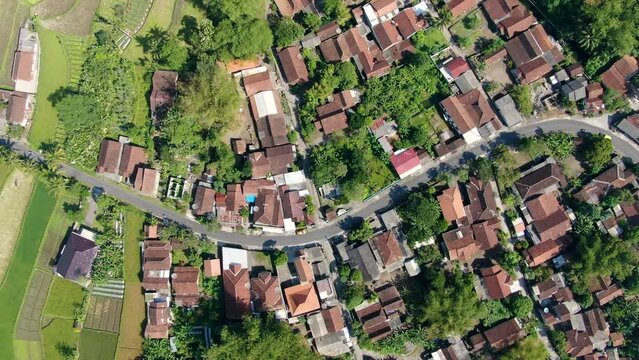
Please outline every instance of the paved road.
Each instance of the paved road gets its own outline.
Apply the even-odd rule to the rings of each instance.
[[[474,158],[489,153],[492,148],[499,144],[514,144],[520,138],[533,135],[540,132],[559,131],[576,134],[582,131],[609,135],[617,152],[639,162],[639,148],[624,136],[608,129],[607,117],[591,119],[556,119],[546,120],[531,124],[526,124],[514,129],[506,129],[488,142],[484,142],[425,164],[423,172],[407,178],[392,186],[335,221],[301,235],[273,235],[251,236],[240,233],[220,232],[210,232],[202,225],[177,212],[163,207],[158,201],[140,195],[121,185],[101,177],[86,173],[66,164],[62,165],[62,171],[68,175],[87,185],[104,189],[108,194],[145,211],[188,227],[221,243],[234,244],[249,248],[278,247],[278,248],[296,246],[312,243],[329,238],[342,232],[346,229],[353,218],[368,217],[377,212],[392,208],[403,200],[407,194],[434,176],[440,171],[454,168],[465,163]],[[26,145],[19,143],[12,143],[12,149],[42,160],[40,154],[31,152]]]

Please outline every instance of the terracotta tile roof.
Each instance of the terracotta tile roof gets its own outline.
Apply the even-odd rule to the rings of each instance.
[[[211,188],[209,184],[200,183],[197,187],[194,201],[193,206],[193,214],[199,216],[204,215],[210,213],[214,211],[215,201],[215,197],[216,191]]]
[[[542,242],[529,248],[524,251],[524,256],[526,261],[530,267],[534,267],[543,264],[561,253],[561,252],[570,242],[572,240],[569,235],[556,239]]]
[[[404,39],[407,39],[426,26],[426,22],[422,20],[418,20],[415,10],[411,7],[404,10],[394,17],[393,20],[396,24],[399,32]]]
[[[169,275],[171,267],[171,255],[172,247],[170,243],[157,240],[149,240],[144,241],[143,264],[143,272],[142,287],[146,290],[164,290],[169,288]]]
[[[301,284],[289,287],[284,290],[286,299],[291,316],[298,316],[320,309],[320,304],[318,296],[315,290],[314,283],[310,282]]]
[[[144,227],[145,238],[150,239],[157,239],[158,237],[158,225],[154,224],[145,224]]]
[[[205,277],[216,277],[221,275],[221,264],[220,259],[209,259],[203,261],[204,267],[204,273]]]
[[[243,190],[241,190],[244,196],[255,195],[255,197],[258,193],[258,190],[263,188],[272,189],[276,189],[276,184],[274,181],[265,179],[250,179],[242,182],[241,186]]]
[[[156,70],[152,78],[152,90],[150,100],[151,115],[154,117],[166,107],[172,104],[175,98],[177,91],[177,87],[178,73],[173,71]]]
[[[613,89],[622,94],[626,94],[628,80],[635,75],[636,75],[639,70],[637,59],[629,55],[625,55],[614,63],[610,68],[601,74],[601,82],[608,88]]]
[[[464,14],[468,12],[477,6],[478,0],[451,0],[446,4],[454,17],[457,17]]]
[[[400,177],[400,178],[404,175],[409,173],[418,167],[421,167],[421,163],[418,156],[416,152],[413,148],[409,148],[399,153],[392,154],[390,157],[390,161],[396,172]]]
[[[379,44],[381,49],[384,50],[388,48],[394,44],[402,40],[402,37],[399,33],[395,25],[390,21],[385,21],[373,27],[373,32]]]
[[[445,64],[445,68],[450,74],[453,79],[458,78],[462,74],[471,69],[467,61],[462,57],[456,57]]]
[[[510,38],[524,31],[525,31],[538,21],[522,4],[513,9],[510,16],[499,23],[499,28],[502,34],[503,34]]]
[[[492,299],[503,299],[507,297],[512,293],[510,287],[514,282],[510,275],[498,265],[494,265],[490,267],[479,269],[488,295]]]
[[[602,306],[619,297],[623,296],[624,292],[623,288],[617,284],[615,284],[594,294],[597,305]]]
[[[246,201],[243,196],[240,186],[240,184],[227,184],[227,191],[225,205],[226,209],[236,212],[246,206]]]
[[[265,148],[282,145],[288,143],[288,131],[284,115],[280,114],[272,115],[256,119],[256,130],[261,146]]]
[[[402,298],[399,292],[395,286],[390,285],[385,287],[382,289],[376,289],[375,291],[379,298],[379,300],[386,315],[390,315],[395,313],[398,311],[405,312],[405,305]]]
[[[533,225],[542,242],[556,239],[566,234],[571,228],[571,223],[563,208],[559,203],[554,193],[546,193],[526,202],[525,204],[529,211],[534,222]]]
[[[316,124],[320,123],[319,124],[319,128],[327,135],[348,128],[348,121],[346,113],[342,111],[325,117],[320,119]]]
[[[132,179],[135,172],[136,166],[143,166],[147,161],[145,149],[141,147],[129,144],[124,144],[122,152],[122,156],[120,161],[119,174],[126,179]]]
[[[283,308],[283,300],[278,276],[273,276],[269,271],[265,271],[259,273],[257,278],[251,278],[251,298],[254,303],[255,310],[259,312],[275,311]]]
[[[526,336],[526,333],[521,326],[517,319],[510,319],[495,326],[483,333],[489,344],[494,349],[499,350],[511,345]]]
[[[390,335],[392,331],[386,315],[383,311],[381,303],[376,302],[366,307],[358,310],[357,309],[356,314],[358,318],[362,323],[362,328],[373,341],[381,339]]]
[[[352,28],[334,38],[328,39],[320,43],[320,49],[326,61],[330,62],[343,61],[362,52],[368,52],[368,46],[366,41],[357,28]]]
[[[328,333],[333,333],[339,331],[345,327],[344,321],[341,308],[338,306],[334,306],[332,307],[321,311],[321,316],[323,317],[326,328]]]
[[[318,118],[326,117],[336,113],[342,112],[353,107],[355,105],[355,101],[350,90],[345,90],[338,93],[332,94],[332,101],[325,104],[317,107]]]
[[[173,270],[171,277],[172,288],[176,305],[191,307],[197,304],[199,299],[199,268],[190,266],[175,266]]]
[[[544,29],[542,25],[538,24],[523,32],[511,39],[506,43],[506,50],[521,74],[519,75],[521,83],[530,83],[540,78],[548,73],[552,70],[552,66],[557,64],[563,60],[563,56],[551,41]]]
[[[295,258],[294,264],[297,274],[301,283],[314,282],[315,280],[311,264],[308,260],[305,255],[300,255]]]
[[[145,194],[150,195],[154,195],[157,189],[155,185],[159,183],[159,172],[155,169],[137,166],[139,167],[136,167],[135,176],[134,188],[139,191]]]
[[[269,189],[259,189],[258,192],[255,204],[254,217],[254,223],[258,226],[266,226],[283,227],[283,213],[280,195],[277,190]]]
[[[622,162],[614,165],[597,176],[584,186],[584,188],[574,195],[577,199],[595,204],[602,200],[604,196],[608,194],[611,190],[624,187],[636,180],[636,177],[630,169],[626,169]]]
[[[282,16],[290,17],[299,12],[307,8],[311,5],[311,0],[276,0],[275,3]]]
[[[393,231],[386,231],[374,237],[373,237],[372,241],[380,257],[382,263],[386,268],[399,261],[403,261],[404,257],[398,241]]]
[[[588,335],[585,332],[572,329],[566,332],[566,334],[568,345],[567,351],[570,356],[575,358],[583,356],[592,353],[593,349],[593,345]]]
[[[246,151],[247,147],[246,141],[243,139],[232,139],[231,141],[233,153],[240,155],[244,155]]]
[[[376,12],[379,17],[382,17],[398,9],[398,8],[397,4],[395,0],[375,0],[370,3],[373,8]]]
[[[270,171],[272,175],[277,175],[286,173],[294,162],[295,160],[295,155],[294,146],[290,144],[286,144],[278,146],[269,148],[266,149],[266,157],[268,160],[270,167]]]
[[[6,109],[6,118],[9,123],[16,124],[24,124],[26,120],[27,116],[27,111],[29,107],[29,98],[28,94],[14,91],[10,96],[8,105]]]
[[[443,100],[440,104],[445,111],[455,124],[457,128],[462,135],[473,129],[478,128],[488,123],[492,123],[496,130],[501,128],[501,124],[496,115],[490,106],[487,100],[482,94],[479,89],[474,89],[465,94],[456,96],[451,96]]]
[[[519,193],[524,200],[532,196],[544,193],[550,187],[556,185],[562,188],[568,184],[567,180],[563,174],[561,169],[558,165],[553,163],[554,164],[548,164],[541,168],[519,179],[514,183]]]
[[[482,4],[489,18],[493,23],[497,24],[501,21],[509,16],[513,8],[514,8],[522,4],[517,0],[485,0]]]
[[[12,79],[16,81],[33,81],[33,73],[32,71],[35,60],[36,62],[35,54],[31,52],[16,51],[14,57],[13,69],[12,74]]]
[[[336,21],[333,21],[323,25],[315,32],[317,36],[319,36],[320,40],[323,41],[327,39],[337,35],[341,33],[341,30],[339,26]]]
[[[613,347],[619,347],[624,345],[625,344],[625,340],[623,334],[620,332],[614,332],[610,334],[610,340],[612,344]]]
[[[239,320],[245,315],[249,314],[251,310],[249,283],[249,276],[248,269],[244,268],[241,268],[241,265],[233,263],[230,268],[223,271],[223,283],[225,299],[225,309],[227,319]]]
[[[471,221],[475,221],[486,220],[497,216],[497,207],[494,190],[490,183],[491,182],[484,182],[476,178],[471,178],[469,182],[466,185],[466,190],[470,203],[465,212],[467,216],[469,216]]]
[[[455,184],[451,187],[450,187],[443,191],[441,195],[437,196],[437,199],[441,208],[443,217],[449,223],[455,221],[459,222],[467,217],[466,216],[462,199],[461,191],[458,184]]]
[[[370,51],[365,51],[358,54],[355,58],[356,62],[359,64],[358,67],[367,79],[370,79],[376,77],[380,77],[389,73],[390,71],[390,65],[388,61],[383,57],[383,54],[379,54],[378,56],[374,56]]]
[[[120,156],[121,144],[115,140],[106,139],[102,141],[98,161],[98,166],[96,171],[99,173],[103,173],[118,174],[118,165],[120,160]]]
[[[243,83],[247,96],[252,96],[260,92],[274,89],[273,88],[273,84],[270,77],[270,72],[266,71],[261,72],[246,76],[243,77]]]
[[[287,191],[288,189],[284,186],[279,188],[281,195],[283,213],[284,219],[291,219],[295,222],[299,222],[304,220],[305,216],[304,211],[306,204],[305,197],[300,195],[300,191]]]
[[[151,302],[148,306],[148,310],[147,312],[148,316],[147,323],[145,327],[144,335],[146,338],[159,339],[167,339],[169,335],[170,308],[166,302]]]
[[[449,260],[459,260],[464,262],[472,259],[480,250],[480,245],[475,241],[473,232],[471,226],[465,226],[446,232],[442,234],[449,256]]]
[[[270,163],[266,157],[266,153],[263,149],[249,154],[249,161],[251,162],[252,170],[252,178],[261,178],[265,177],[269,174],[270,170]]]
[[[278,51],[278,57],[282,66],[283,72],[287,82],[292,85],[303,83],[308,81],[309,75],[304,60],[300,51],[300,46],[291,46]]]
[[[499,244],[499,239],[497,233],[500,228],[500,222],[499,218],[495,217],[488,220],[472,224],[471,227],[474,235],[475,241],[479,245],[480,250],[485,251],[493,248]]]

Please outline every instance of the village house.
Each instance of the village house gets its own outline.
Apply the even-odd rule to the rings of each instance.
[[[299,284],[288,287],[284,289],[285,297],[288,309],[291,317],[296,317],[313,312],[321,308],[319,298],[313,281],[306,281]]]
[[[366,302],[355,308],[355,312],[358,319],[362,324],[362,329],[372,341],[377,341],[391,335],[393,331],[400,329],[402,326],[402,317],[405,310],[405,305],[397,289],[393,285],[389,285],[376,290],[379,299],[372,303]]]
[[[551,72],[554,66],[560,63],[564,58],[560,47],[554,40],[550,38],[541,24],[537,24],[509,40],[506,44],[506,49],[515,66],[513,73],[520,83],[525,84],[531,83],[541,78]]]
[[[216,191],[212,188],[210,183],[201,181],[197,184],[194,200],[192,206],[191,204],[192,213],[197,216],[204,216],[215,212],[215,203]]]
[[[510,38],[526,30],[536,23],[536,19],[526,7],[518,0],[487,0],[482,3],[482,5],[489,18],[501,35]]]
[[[444,219],[449,223],[463,224],[467,222],[467,219],[461,192],[459,185],[456,183],[446,189],[439,195],[437,197]]]
[[[375,27],[378,24],[391,19],[399,13],[399,8],[397,2],[394,0],[375,0],[362,6],[361,8],[366,21],[371,28]]]
[[[285,119],[283,114],[277,114],[271,115],[262,118],[255,119],[257,136],[259,140],[261,147],[266,148],[287,144],[289,142],[287,137],[288,131],[286,124]]]
[[[363,244],[353,244],[347,245],[343,244],[343,261],[348,262],[351,267],[361,271],[365,282],[378,281],[383,273],[390,273],[401,268],[407,258],[412,257],[412,254],[398,228],[395,228],[376,235],[371,241],[364,242]]]
[[[300,51],[300,46],[291,46],[281,50],[277,53],[285,79],[291,85],[303,84],[309,80],[309,74],[302,55]]]
[[[601,173],[584,185],[582,189],[574,195],[576,199],[593,204],[598,204],[611,190],[623,188],[631,184],[636,185],[636,177],[632,171],[626,167],[619,157],[613,160],[614,165]]]
[[[174,302],[177,306],[190,307],[194,307],[198,304],[200,296],[199,285],[200,269],[192,266],[177,266],[173,268],[173,272],[171,275],[171,281],[174,298]]]
[[[473,353],[488,347],[494,350],[500,350],[515,343],[526,336],[526,332],[523,328],[520,319],[514,318],[503,322],[481,333],[471,336],[469,340]]]
[[[590,82],[586,88],[585,110],[591,113],[601,112],[605,109],[605,105],[603,99],[604,90],[602,86],[599,82]]]
[[[169,329],[171,321],[171,311],[167,301],[154,301],[147,304],[147,321],[145,327],[144,334],[145,338],[156,339],[167,339],[169,336]]]
[[[541,242],[528,248],[523,251],[524,259],[529,267],[536,267],[552,259],[561,253],[572,241],[572,237],[568,234],[556,239]]]
[[[602,73],[600,77],[603,84],[606,88],[614,90],[623,95],[628,93],[629,80],[639,72],[639,66],[636,58],[629,55],[625,55],[614,63],[611,67]]]
[[[521,113],[518,110],[514,101],[510,95],[506,95],[501,97],[493,102],[504,124],[509,127],[512,127],[522,122],[523,120]]]
[[[495,182],[493,181],[483,181],[477,178],[473,177],[465,184],[466,192],[469,202],[464,211],[470,223],[488,220],[498,216],[497,199],[498,194]]]
[[[603,311],[599,308],[594,308],[572,316],[571,315],[570,322],[571,328],[579,333],[586,333],[593,348],[603,351],[606,347],[610,336],[609,326],[605,319]]]
[[[120,136],[118,140],[104,139],[101,144],[100,152],[96,172],[104,175],[118,182],[124,181],[130,184],[135,188],[149,195],[155,195],[159,184],[159,171],[146,167],[147,159],[144,148],[130,144],[128,138],[124,136]]]
[[[249,160],[252,166],[252,178],[257,179],[266,177],[270,175],[277,175],[287,173],[290,169],[295,160],[295,146],[291,144],[279,145],[281,146],[270,147],[263,150],[257,151],[249,154]]]
[[[368,128],[369,132],[375,137],[380,145],[387,154],[393,154],[394,150],[391,143],[399,138],[397,134],[398,127],[395,121],[388,121],[385,117],[381,117],[375,120]]]
[[[248,260],[248,255],[246,250],[224,247],[222,249],[222,281],[223,283],[226,318],[230,320],[240,320],[243,316],[251,313],[252,308],[251,299]]]
[[[636,143],[639,143],[639,114],[633,114],[621,120],[616,126],[616,127],[633,141]]]
[[[18,36],[18,44],[13,59],[13,64],[11,77],[14,82],[14,90],[21,93],[34,94],[37,92],[40,66],[40,46],[38,34],[28,28],[28,23],[25,26],[20,28]]]
[[[353,344],[348,329],[345,325],[342,313],[341,306],[334,306],[307,316],[307,324],[310,329],[314,346],[319,353],[324,356],[335,357],[348,352]]]
[[[480,283],[484,294],[480,294],[480,298],[487,299],[504,299],[510,296],[511,294],[516,293],[522,290],[521,285],[517,279],[508,274],[500,265],[496,264],[492,266],[480,269],[481,278]]]
[[[602,306],[610,302],[615,299],[624,295],[624,289],[617,283],[613,283],[612,279],[608,276],[600,276],[595,282],[590,285],[588,290],[593,294],[595,301],[598,306]]]
[[[280,232],[284,231],[284,222],[281,198],[279,192],[274,189],[259,188],[253,211],[253,221],[256,226],[261,227],[264,231],[271,232]]]
[[[445,348],[437,350],[436,352],[431,353],[432,360],[471,360],[470,354],[463,341],[459,340]]]
[[[458,17],[466,14],[477,7],[479,0],[449,0],[445,1],[446,5],[450,11],[453,17]]]
[[[449,260],[458,260],[465,263],[469,263],[483,252],[492,249],[500,243],[497,234],[501,226],[498,218],[493,218],[486,221],[478,222],[471,225],[465,225],[449,231],[442,234],[444,245],[447,251]]]
[[[258,274],[258,276],[250,279],[251,287],[250,293],[254,311],[258,313],[266,312],[284,313],[279,315],[279,317],[285,317],[284,302],[279,280],[278,276],[272,274],[268,271],[263,271]]]
[[[203,261],[204,269],[204,277],[208,278],[212,277],[216,277],[220,276],[222,272],[221,269],[221,264],[220,259],[207,259]]]
[[[359,101],[359,93],[354,90],[344,90],[331,96],[328,103],[317,107],[318,120],[314,123],[316,128],[327,135],[348,128],[348,121],[346,111],[355,106]]]
[[[156,70],[153,75],[152,80],[152,89],[149,102],[150,104],[150,111],[152,119],[156,120],[162,117],[167,112],[169,107],[173,104],[177,93],[177,87],[178,73],[173,71],[160,70]]]
[[[172,261],[172,247],[170,243],[157,240],[147,240],[142,243],[142,255],[143,259],[142,268],[143,272],[142,287],[145,291],[145,298],[147,302],[152,301],[157,298],[163,298],[167,299],[171,297],[171,292],[169,280]]]
[[[219,192],[215,194],[215,209],[218,222],[223,226],[233,228],[243,223],[244,219],[240,213],[241,210],[247,207],[246,200],[242,193],[242,189],[240,184],[228,184],[226,187],[226,194],[221,193]]]
[[[390,162],[399,178],[403,179],[409,176],[418,172],[422,169],[421,161],[417,153],[413,148],[406,149],[397,151],[390,156]]]
[[[569,321],[572,315],[576,314],[581,311],[581,307],[574,299],[573,293],[566,284],[562,273],[555,273],[548,279],[536,284],[532,287],[533,297],[540,305],[542,309],[539,313],[545,324],[551,328],[557,328],[561,327]]]
[[[282,16],[291,17],[296,14],[303,11],[306,12],[316,12],[314,5],[313,0],[278,0],[274,2]]]
[[[95,243],[95,238],[97,234],[85,228],[74,229],[70,234],[60,253],[59,258],[55,267],[55,273],[60,276],[66,279],[78,282],[84,286],[90,275],[93,263],[99,251],[99,247]]]
[[[465,94],[452,96],[443,100],[440,105],[444,113],[444,117],[451,125],[464,139],[468,143],[473,143],[478,141],[493,134],[500,129],[502,125],[497,116],[493,111],[488,101],[479,89],[474,89]]]
[[[8,97],[6,109],[4,117],[9,124],[26,127],[28,122],[31,118],[35,109],[35,99],[32,95],[23,92],[13,91]]]
[[[535,244],[556,239],[567,234],[572,227],[571,222],[563,207],[559,202],[557,196],[554,192],[548,192],[524,202],[533,221],[532,226],[530,226],[528,232],[531,236]]]
[[[561,169],[551,157],[544,162],[522,173],[522,175],[514,184],[515,188],[523,200],[526,200],[534,196],[550,192],[556,191],[567,186],[568,182]]]

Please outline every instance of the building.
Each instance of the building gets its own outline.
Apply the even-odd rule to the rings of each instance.
[[[200,181],[197,186],[193,204],[191,205],[192,213],[197,216],[202,216],[215,212],[215,198],[216,192],[209,183]]]
[[[161,298],[169,298],[171,293],[169,280],[172,261],[172,254],[171,256],[172,247],[170,243],[157,240],[147,240],[143,242],[142,251],[143,262],[142,267],[143,273],[142,286],[146,293],[148,293],[150,299]]]
[[[488,299],[504,299],[512,294],[522,290],[521,286],[516,278],[512,278],[500,265],[494,265],[490,267],[480,269],[481,280],[481,284],[486,294]]]
[[[508,54],[512,60],[516,69],[512,71],[520,83],[525,84],[531,83],[550,73],[555,65],[559,64],[564,58],[560,47],[548,35],[541,24],[537,24],[509,40],[505,46]]]
[[[467,93],[462,95],[451,96],[443,100],[440,105],[444,113],[445,118],[464,139],[468,143],[473,143],[480,140],[483,137],[491,135],[497,130],[501,128],[501,124],[496,115],[493,111],[488,101],[479,89],[474,89]]]
[[[487,0],[482,3],[486,13],[495,27],[499,30],[500,34],[510,38],[526,30],[538,21],[519,0]]]
[[[403,266],[405,257],[397,237],[397,231],[390,230],[374,236],[371,240],[376,251],[379,256],[379,260],[384,270],[390,272],[398,269]]]
[[[278,276],[273,275],[267,271],[259,272],[258,277],[250,279],[251,285],[251,291],[250,289],[251,299],[255,312],[267,312],[271,311],[276,312],[284,310],[284,303]]]
[[[288,138],[288,130],[284,115],[280,114],[274,114],[276,115],[271,115],[261,118],[255,119],[257,136],[260,142],[261,147],[266,148],[283,145],[289,143]]]
[[[475,351],[488,346],[494,350],[499,350],[512,345],[526,336],[526,331],[522,328],[522,324],[520,320],[515,318],[503,322],[479,334],[475,335],[470,338],[471,345]]]
[[[320,309],[320,302],[313,282],[307,282],[296,285],[284,289],[286,301],[291,317],[295,317],[309,313]]]
[[[454,185],[444,190],[441,194],[437,196],[437,199],[441,208],[443,217],[449,224],[454,223],[461,224],[466,222],[467,220],[466,214],[459,185],[456,182]]]
[[[55,269],[56,274],[69,280],[76,281],[82,281],[87,279],[90,275],[93,263],[99,251],[99,247],[95,243],[95,233],[87,229],[81,229],[80,231],[76,230],[72,231],[67,241],[62,249],[57,263]]]
[[[560,167],[553,161],[541,164],[524,173],[522,177],[515,182],[515,187],[522,199],[526,200],[531,197],[542,194],[555,191],[564,187],[568,184],[566,177],[564,176]]]
[[[348,121],[346,111],[355,106],[359,101],[359,94],[354,90],[345,90],[332,95],[328,103],[317,107],[318,120],[315,123],[316,128],[327,135],[348,128]]]
[[[253,210],[253,220],[255,225],[261,227],[266,231],[278,232],[283,231],[284,225],[284,219],[280,194],[277,190],[262,188],[258,190],[258,191]]]
[[[600,77],[603,84],[606,88],[614,90],[622,94],[626,94],[628,91],[629,80],[639,72],[639,66],[636,58],[626,55],[614,63],[611,67],[602,73]]]
[[[307,12],[314,11],[313,0],[276,0],[275,3],[281,15],[287,17],[291,17],[296,14],[303,11]]]
[[[585,102],[586,110],[590,112],[597,112],[601,111],[605,109],[605,105],[603,99],[604,90],[602,86],[599,82],[591,82],[586,88],[586,97]]]
[[[177,92],[177,87],[178,73],[173,71],[157,70],[153,73],[152,82],[152,91],[150,97],[150,110],[152,119],[156,120],[164,115],[175,99]]]
[[[627,117],[619,122],[616,127],[627,136],[636,143],[639,143],[639,114],[634,114]]]
[[[295,85],[307,82],[309,78],[309,75],[302,55],[300,51],[300,46],[291,46],[283,49],[278,52],[278,56],[286,81],[291,85]]]
[[[299,282],[302,284],[311,283],[315,281],[315,279],[312,267],[306,256],[304,254],[300,254],[295,258],[294,263],[295,267],[298,277]]]
[[[375,0],[363,6],[362,7],[363,14],[368,24],[373,27],[382,22],[390,20],[394,16],[399,13],[399,8],[397,2],[394,0]]]
[[[496,184],[492,181],[485,182],[473,177],[469,182],[465,184],[466,192],[470,203],[465,208],[464,214],[467,216],[470,223],[488,220],[498,216],[497,202],[496,199],[497,193]]]
[[[560,204],[555,193],[551,192],[547,192],[530,200],[526,201],[525,205],[528,210],[533,221],[532,227],[537,238],[533,237],[533,241],[537,243],[556,239],[565,235],[571,228],[571,222],[563,207]]]
[[[32,116],[35,109],[35,99],[31,94],[15,91],[9,96],[5,117],[8,123],[14,125],[19,125],[25,127]]]
[[[588,83],[585,77],[579,77],[568,82],[561,86],[560,90],[562,95],[567,99],[574,102],[581,100],[586,98],[586,90]]]
[[[581,332],[585,332],[588,336],[593,347],[603,351],[606,347],[609,340],[610,332],[608,323],[606,322],[604,314],[601,308],[594,308],[572,316],[571,315],[570,322],[572,329]]]
[[[585,184],[581,190],[574,195],[576,199],[593,204],[597,204],[611,191],[615,189],[623,188],[635,182],[636,182],[636,177],[632,171],[625,166],[621,159],[615,159],[615,164]]]
[[[266,91],[273,90],[273,84],[271,79],[270,74],[266,67],[260,67],[253,69],[252,73],[242,76],[242,82],[247,96],[250,97],[258,93]]]
[[[228,268],[223,266],[223,283],[226,315],[227,319],[234,320],[239,320],[245,315],[251,313],[251,302],[249,276],[249,272],[247,267],[234,262],[229,264]],[[226,261],[224,255],[222,260]]]
[[[295,159],[295,146],[290,144],[280,145],[281,146],[270,147],[263,150],[257,151],[249,154],[249,160],[252,165],[252,178],[257,179],[266,177],[269,175],[280,175],[288,172]]]
[[[458,17],[464,15],[468,13],[472,10],[477,7],[478,0],[450,0],[446,1],[446,5],[450,11],[453,17]]]
[[[398,176],[402,179],[407,177],[421,170],[422,166],[421,162],[417,153],[413,148],[408,148],[410,149],[401,150],[394,153],[390,156],[390,161]]]
[[[324,356],[334,357],[349,352],[352,343],[348,329],[346,328],[342,314],[342,309],[338,306],[334,306],[329,308],[307,316],[307,324],[310,329],[314,344],[317,351]]]
[[[18,36],[18,44],[13,59],[13,64],[11,77],[14,82],[14,90],[18,92],[33,94],[37,92],[39,72],[40,68],[40,46],[38,34],[26,26],[20,28]]]
[[[177,306],[192,307],[196,306],[198,303],[200,295],[199,288],[199,274],[200,276],[199,268],[191,266],[175,266],[171,278],[172,288],[174,296],[174,301]]]
[[[352,244],[346,247],[346,254],[348,255],[348,259],[344,259],[353,268],[361,271],[365,282],[371,282],[379,279],[381,275],[382,270],[375,257],[370,242],[366,242],[360,245]]]
[[[439,349],[438,351],[431,353],[432,360],[472,360],[469,352],[465,345],[462,341],[459,341],[443,349]]]
[[[155,169],[150,168],[146,167],[138,166],[135,171],[133,186],[134,189],[139,191],[143,194],[153,196],[157,194],[159,187],[160,177],[159,172]]]
[[[522,122],[523,120],[521,114],[518,110],[514,101],[510,95],[506,95],[494,101],[494,104],[497,109],[500,116],[502,120],[508,127],[512,127]]]
[[[444,76],[449,83],[453,82],[456,79],[464,73],[470,70],[470,67],[467,61],[462,57],[454,57],[456,58],[451,58],[444,62],[441,66],[440,71]]]
[[[117,181],[124,181],[135,185],[135,177],[138,167],[144,168],[147,160],[144,148],[130,144],[128,138],[121,136],[118,141],[107,139],[102,140],[96,173],[104,174]],[[158,180],[157,170],[154,178],[149,171],[149,178],[146,183],[147,185],[147,190],[151,188],[155,189],[155,185]],[[142,173],[142,185],[144,182],[144,170]]]
[[[401,317],[405,310],[403,301],[395,286],[390,285],[376,290],[379,300],[371,303],[365,303],[355,308],[355,312],[357,317],[362,324],[362,328],[373,342],[389,336],[395,330],[399,329],[402,325]]]
[[[550,260],[561,253],[568,245],[572,240],[571,236],[567,235],[556,239],[545,241],[530,247],[523,252],[525,260],[529,267],[536,267]]]
[[[145,338],[156,339],[167,339],[169,336],[169,331],[171,311],[166,301],[154,301],[147,304],[147,321],[144,332]]]
[[[500,228],[500,222],[498,218],[493,218],[486,221],[478,222],[471,225],[465,225],[449,231],[442,234],[443,240],[448,253],[449,260],[458,260],[464,262],[469,262],[479,255],[483,251],[491,249],[498,245],[499,241],[497,233]]]
[[[203,261],[204,269],[204,276],[207,277],[216,277],[220,276],[222,272],[221,269],[221,264],[220,259],[208,259]]]

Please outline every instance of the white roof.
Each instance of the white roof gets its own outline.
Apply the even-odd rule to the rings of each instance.
[[[222,247],[222,270],[226,270],[230,268],[230,264],[235,263],[240,264],[242,268],[248,268],[248,254],[246,250],[242,249],[233,248],[227,247]]]
[[[276,105],[274,94],[272,90],[268,90],[255,94],[254,97],[259,119],[260,118],[270,115],[278,114],[277,103]]]
[[[242,69],[241,74],[243,77],[267,71],[267,68],[264,66],[259,66],[259,67],[243,70]]]
[[[306,178],[303,171],[299,169],[299,171],[290,172],[283,174],[286,185],[301,184],[306,182]]]
[[[463,137],[466,142],[466,143],[471,144],[476,142],[482,139],[482,138],[477,128],[474,128],[463,134]]]
[[[413,260],[405,261],[404,265],[410,277],[418,275],[421,271],[421,269],[418,263],[417,263],[415,259],[411,259]]]

